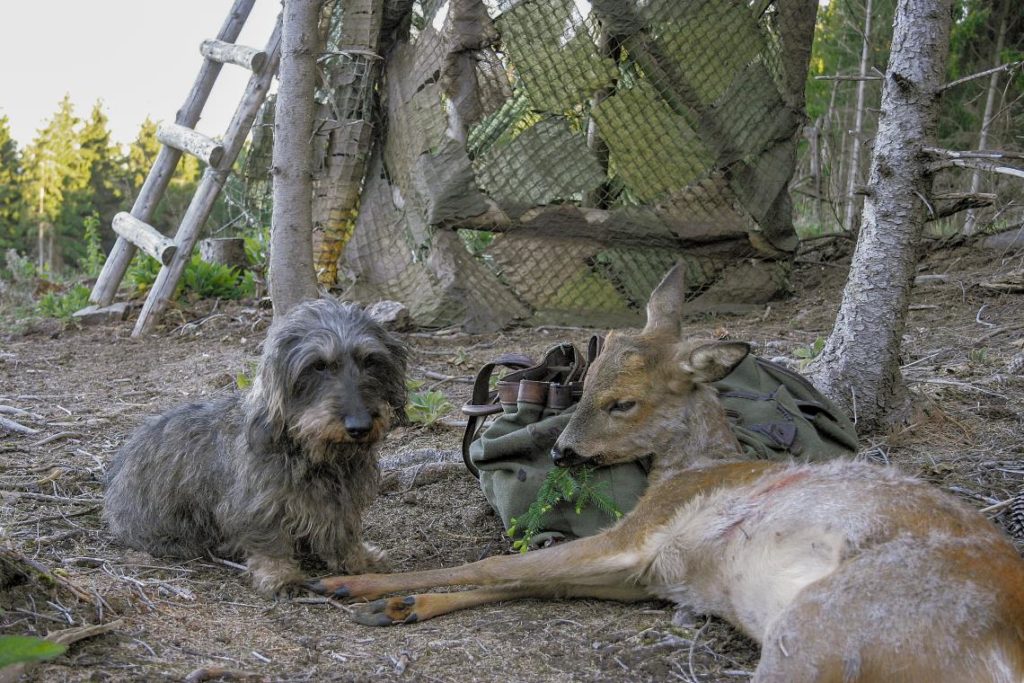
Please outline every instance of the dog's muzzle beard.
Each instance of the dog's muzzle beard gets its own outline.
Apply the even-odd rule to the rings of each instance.
[[[320,404],[303,410],[289,426],[288,435],[293,441],[303,444],[306,449],[312,452],[323,452],[324,457],[333,445],[348,444],[369,446],[382,440],[390,428],[394,411],[388,404],[375,405],[372,410],[354,418],[349,414],[341,414],[335,406]]]

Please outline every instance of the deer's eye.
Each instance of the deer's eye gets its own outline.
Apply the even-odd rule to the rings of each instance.
[[[616,401],[608,407],[608,412],[622,414],[627,413],[634,409],[636,405],[636,401],[628,400]]]

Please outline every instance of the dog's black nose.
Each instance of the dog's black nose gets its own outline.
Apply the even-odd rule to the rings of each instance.
[[[551,456],[555,465],[561,467],[568,467],[583,461],[582,457],[570,447],[560,448],[556,446],[551,449]]]
[[[344,419],[344,426],[348,435],[354,439],[360,439],[369,434],[372,429],[372,418],[368,415],[363,416],[346,416]]]

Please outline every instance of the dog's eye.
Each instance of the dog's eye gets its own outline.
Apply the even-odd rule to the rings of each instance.
[[[312,369],[318,372],[324,372],[333,368],[333,364],[322,360],[317,362],[310,366]]]
[[[632,410],[636,405],[636,401],[628,400],[623,401],[614,401],[608,408],[608,412],[613,413],[626,413]]]

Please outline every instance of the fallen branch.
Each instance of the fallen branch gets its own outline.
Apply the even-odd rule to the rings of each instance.
[[[74,595],[78,600],[96,605],[93,596],[61,576],[53,573],[46,567],[37,561],[27,557],[10,548],[0,548],[0,564],[6,572],[17,573],[36,580],[47,587],[61,587]]]
[[[40,430],[31,428],[9,419],[0,416],[0,429],[1,429],[7,432],[29,435],[37,434]]]
[[[425,378],[447,382],[452,382],[472,384],[475,381],[473,377],[467,376],[454,376],[428,370],[422,370],[423,374]]]
[[[185,683],[200,683],[216,679],[232,681],[262,681],[267,679],[257,673],[244,671],[232,671],[220,666],[211,666],[209,667],[202,667],[193,671],[186,676],[184,680]]]
[[[79,438],[83,436],[81,433],[72,431],[62,431],[31,444],[32,447],[37,447],[45,445],[61,439],[70,438]]]
[[[446,479],[450,476],[469,472],[462,462],[436,462],[423,464],[385,472],[382,477],[380,493],[388,493],[402,491],[407,491],[417,486],[422,486]]]
[[[5,405],[0,405],[0,414],[12,415],[16,417],[26,417],[38,421],[42,421],[45,419],[42,415],[11,406]]]
[[[926,220],[930,221],[947,217],[963,211],[991,206],[997,200],[997,195],[993,193],[948,193],[932,196],[933,201],[951,201],[952,203],[938,208],[935,213]]]

